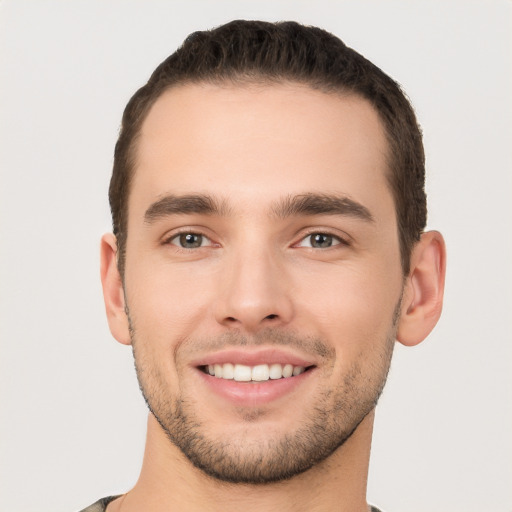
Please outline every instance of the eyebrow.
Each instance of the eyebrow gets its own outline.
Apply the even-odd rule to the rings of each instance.
[[[228,215],[228,210],[224,202],[219,202],[210,196],[201,194],[195,194],[193,195],[182,195],[184,196],[168,195],[163,197],[151,204],[144,214],[144,219],[146,223],[152,223],[159,219],[170,215],[189,214],[217,215],[222,216]]]
[[[272,212],[279,218],[283,218],[300,215],[341,215],[348,216],[370,222],[374,221],[372,214],[365,206],[345,196],[326,194],[307,193],[288,197],[278,203],[272,208]]]
[[[342,215],[352,217],[370,222],[374,221],[372,214],[365,206],[345,196],[326,194],[307,193],[293,196],[289,196],[279,201],[272,206],[271,213],[279,218],[285,218],[302,215]],[[144,221],[150,224],[160,219],[171,215],[190,214],[226,216],[230,213],[225,201],[219,201],[211,196],[202,194],[181,195],[167,195],[152,203],[144,214]]]

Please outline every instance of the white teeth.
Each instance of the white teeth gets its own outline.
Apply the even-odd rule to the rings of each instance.
[[[236,364],[234,367],[234,380],[237,381],[243,382],[247,382],[251,381],[252,374],[250,366],[240,365],[242,364]]]
[[[223,366],[219,364],[215,364],[214,367],[215,377],[220,378],[224,377],[223,376]]]
[[[253,366],[251,374],[252,378],[251,380],[256,381],[265,381],[269,380],[269,367],[267,364]]]
[[[293,366],[290,364],[286,364],[283,369],[282,372],[284,378],[287,378],[292,376],[293,372]]]
[[[279,379],[283,377],[283,369],[281,365],[279,364],[272,364],[269,368],[269,375],[270,379]]]
[[[275,363],[270,365],[266,364],[257,365],[253,367],[239,364],[224,363],[224,364],[207,365],[206,372],[215,377],[242,382],[251,382],[249,381],[259,382],[266,381],[270,379],[276,380],[282,378],[288,378],[292,376],[297,376],[305,372],[305,367],[288,364],[283,365]]]
[[[234,365],[230,363],[227,363],[223,365],[222,370],[222,378],[227,379],[233,379],[234,377]]]
[[[295,376],[299,375],[305,371],[305,368],[300,366],[293,368],[293,373],[292,371],[293,376]]]

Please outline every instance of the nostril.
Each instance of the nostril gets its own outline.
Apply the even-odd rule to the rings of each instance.
[[[252,323],[253,318],[246,318],[245,320],[232,316],[226,316],[223,321],[229,325],[233,325],[238,324],[250,326]],[[270,314],[263,317],[256,316],[257,323],[262,322],[277,320],[280,318],[280,314]]]

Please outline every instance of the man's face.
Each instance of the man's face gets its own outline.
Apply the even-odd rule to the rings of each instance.
[[[390,362],[403,281],[393,199],[386,182],[386,139],[379,118],[368,102],[353,96],[328,95],[300,85],[241,86],[186,85],[167,92],[155,103],[143,125],[137,149],[136,169],[129,202],[128,233],[124,284],[139,382],[150,408],[169,437],[197,467],[222,480],[254,483],[281,480],[306,470],[335,452],[373,408],[384,384]]]

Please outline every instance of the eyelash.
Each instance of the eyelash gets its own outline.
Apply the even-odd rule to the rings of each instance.
[[[179,239],[180,236],[185,235],[193,235],[202,237],[210,242],[209,246],[214,245],[219,245],[213,243],[211,239],[206,235],[200,231],[183,229],[183,230],[174,233],[170,236],[165,238],[163,242],[164,245],[171,245],[175,246],[177,250],[184,251],[190,251],[196,249],[196,248],[190,248],[182,247],[176,243],[173,243],[173,240]],[[202,246],[196,247],[201,249]]]
[[[329,230],[322,230],[316,229],[308,232],[301,237],[299,241],[293,244],[292,247],[303,247],[311,249],[321,249],[326,250],[340,245],[343,246],[350,246],[351,244],[347,238],[340,237],[339,235],[331,233]],[[219,244],[215,244],[209,237],[200,231],[183,229],[183,230],[174,233],[170,236],[164,239],[163,244],[165,245],[169,244],[174,246],[178,250],[187,252],[204,247],[203,245],[189,248],[178,245],[178,243],[173,243],[174,240],[179,239],[180,236],[185,235],[193,235],[202,237],[210,242],[207,246],[219,246]],[[325,248],[300,245],[314,235],[322,235],[331,238],[337,242]]]
[[[321,235],[332,238],[332,239],[337,241],[337,243],[322,249],[326,250],[339,245],[342,246],[349,246],[351,245],[348,239],[333,233],[328,230],[324,230],[314,229],[304,235],[294,246],[298,246],[307,239],[315,235]],[[315,249],[315,247],[307,247],[311,249]]]

